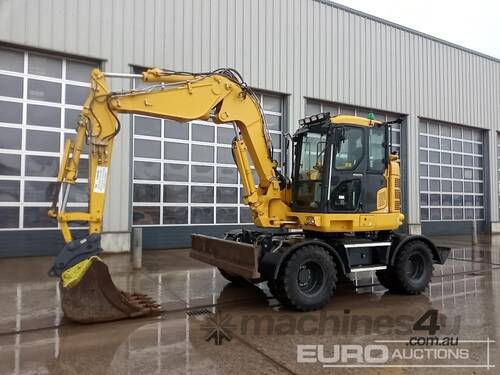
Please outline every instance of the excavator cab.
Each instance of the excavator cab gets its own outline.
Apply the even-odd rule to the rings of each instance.
[[[299,122],[301,126],[294,137],[295,162],[294,167],[291,209],[298,212],[335,213],[360,213],[377,211],[377,200],[376,193],[387,186],[386,171],[388,167],[390,150],[389,139],[389,125],[378,121],[350,116],[340,116],[330,117],[330,113],[322,113],[304,119]]]

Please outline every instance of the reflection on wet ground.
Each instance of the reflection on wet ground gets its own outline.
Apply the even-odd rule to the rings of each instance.
[[[292,312],[281,306],[270,294],[265,285],[238,287],[228,284],[216,270],[189,258],[187,251],[148,252],[144,256],[144,269],[135,273],[130,270],[127,256],[110,256],[105,259],[110,267],[115,283],[124,290],[145,292],[160,301],[167,310],[161,317],[84,326],[66,322],[59,307],[59,295],[56,282],[45,275],[52,258],[3,259],[0,265],[0,374],[172,374],[196,373],[217,374],[331,373],[340,369],[323,367],[321,363],[298,363],[297,358],[297,345],[323,345],[325,357],[335,355],[335,344],[371,345],[378,340],[388,341],[384,345],[405,348],[406,344],[394,343],[416,335],[424,337],[427,333],[413,331],[415,321],[430,309],[438,309],[440,330],[436,335],[457,337],[461,340],[495,340],[499,338],[500,316],[500,254],[494,238],[482,238],[478,245],[472,246],[467,238],[437,238],[438,243],[451,245],[453,250],[445,266],[436,266],[430,287],[424,295],[414,296],[390,295],[378,284],[376,276],[369,272],[355,274],[352,279],[340,281],[336,294],[326,309],[311,313]],[[482,366],[487,363],[498,366],[487,369],[480,367],[453,368],[453,373],[497,373],[500,366],[498,346],[494,343],[464,343],[469,349],[469,360],[455,363]],[[442,373],[447,369],[410,367],[372,368],[341,368],[342,372],[383,374],[390,373]],[[422,362],[403,359],[392,363],[408,365]],[[426,364],[450,363],[429,359]]]

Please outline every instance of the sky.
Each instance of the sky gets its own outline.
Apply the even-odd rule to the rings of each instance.
[[[361,11],[402,25],[433,36],[477,51],[500,59],[500,0],[366,0],[332,0],[335,2]]]

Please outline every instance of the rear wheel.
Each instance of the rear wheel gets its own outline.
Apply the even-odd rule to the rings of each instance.
[[[284,263],[276,280],[268,282],[271,293],[281,302],[287,307],[301,311],[310,311],[320,309],[327,305],[335,289],[337,280],[337,275],[335,265],[330,255],[324,248],[314,245],[310,245],[299,249]]]
[[[412,241],[403,245],[403,248],[397,253],[394,265],[383,271],[377,271],[377,276],[381,284],[392,292],[406,294],[417,294],[423,292],[428,285],[431,279],[433,271],[433,262],[431,250],[424,242],[418,241]]]

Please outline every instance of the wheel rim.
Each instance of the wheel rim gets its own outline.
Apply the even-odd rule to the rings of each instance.
[[[410,255],[406,263],[406,274],[410,279],[414,280],[418,280],[423,277],[425,270],[425,262],[423,258],[420,254],[415,253],[415,254]]]
[[[300,290],[302,292],[309,295],[317,293],[321,288],[323,284],[324,280],[324,271],[321,265],[317,263],[313,262],[306,262],[300,266],[297,276],[297,283]]]

